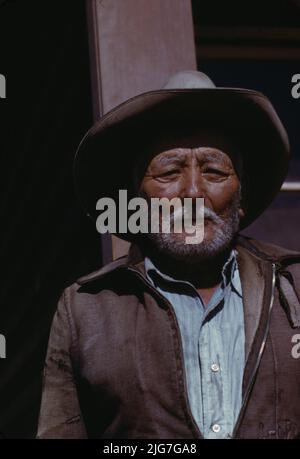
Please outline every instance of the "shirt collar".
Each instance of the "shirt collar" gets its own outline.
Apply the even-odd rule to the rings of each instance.
[[[222,269],[222,283],[221,287],[224,289],[230,285],[236,292],[240,296],[242,296],[241,286],[240,281],[238,269],[237,258],[237,251],[234,249],[232,249],[229,256]],[[160,271],[150,258],[146,256],[145,259],[145,270],[147,278],[154,284],[154,278],[160,278],[173,283],[182,283],[186,282],[174,278]]]

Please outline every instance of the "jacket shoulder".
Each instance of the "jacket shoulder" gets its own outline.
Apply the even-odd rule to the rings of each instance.
[[[125,303],[128,299],[128,295],[133,294],[134,282],[127,282],[127,278],[120,277],[116,278],[115,274],[127,271],[122,268],[126,267],[126,257],[125,256],[106,265],[102,268],[79,278],[64,289],[60,298],[60,302],[67,313],[68,317],[73,329],[80,327],[90,320],[90,317],[96,317],[99,312],[103,313],[106,310],[114,310],[118,306]]]
[[[240,235],[238,239],[238,245],[239,245],[249,250],[258,256],[269,260],[275,262],[280,262],[285,260],[289,260],[292,262],[300,262],[300,252],[295,250],[288,249],[281,246],[269,243],[259,240],[241,235]]]
[[[90,282],[100,279],[108,274],[118,270],[126,265],[127,256],[123,256],[109,263],[101,268],[81,277],[76,280],[75,284],[82,286]]]

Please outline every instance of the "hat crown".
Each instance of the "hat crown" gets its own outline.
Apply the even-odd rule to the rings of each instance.
[[[204,73],[199,71],[189,70],[181,71],[176,73],[169,78],[168,82],[164,85],[163,89],[201,89],[214,88],[216,87],[212,80]]]

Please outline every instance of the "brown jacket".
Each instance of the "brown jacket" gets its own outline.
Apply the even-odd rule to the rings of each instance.
[[[175,314],[170,304],[152,286],[145,277],[144,264],[136,247],[132,245],[130,254],[79,280],[63,292],[53,321],[44,371],[44,382],[38,432],[38,438],[123,438],[174,439],[203,438],[191,413],[187,394],[181,337]],[[243,294],[246,343],[246,362],[243,384],[243,404],[234,432],[233,438],[292,438],[300,436],[300,359],[293,349],[300,333],[300,254],[279,247],[240,237],[236,246]]]

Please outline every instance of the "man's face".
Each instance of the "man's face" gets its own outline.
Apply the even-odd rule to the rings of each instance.
[[[241,196],[239,179],[236,173],[230,156],[219,148],[203,146],[196,148],[186,148],[182,147],[166,150],[155,156],[149,164],[140,186],[139,193],[147,199],[164,197],[170,199],[175,198],[204,198],[205,211],[204,218],[204,240],[195,246],[184,243],[187,235],[183,229],[183,233],[151,234],[147,235],[160,250],[178,259],[186,258],[188,256],[197,261],[217,254],[223,250],[229,245],[238,229],[240,217],[244,215],[240,205]]]

